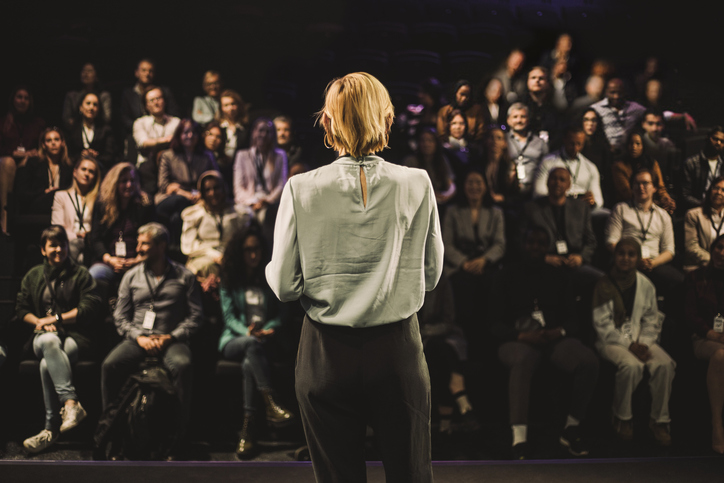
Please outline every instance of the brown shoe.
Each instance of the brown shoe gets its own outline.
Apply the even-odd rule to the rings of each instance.
[[[243,425],[239,442],[236,450],[236,454],[239,459],[247,459],[255,456],[257,450],[254,431],[254,423],[253,416],[249,415],[245,415]]]
[[[671,445],[672,441],[669,427],[669,423],[655,423],[657,422],[651,418],[649,425],[656,443],[660,446],[667,447]]]
[[[614,431],[620,440],[625,441],[631,441],[633,438],[633,424],[632,420],[622,420],[616,417],[617,416],[612,416],[612,422]]]
[[[276,427],[282,427],[291,423],[295,416],[278,403],[275,400],[270,390],[261,390],[261,392],[264,402],[266,410],[266,418],[267,422]]]

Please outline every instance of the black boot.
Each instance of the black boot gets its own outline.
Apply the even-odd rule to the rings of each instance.
[[[245,414],[241,435],[236,451],[237,458],[246,459],[252,457],[256,454],[257,447],[256,446],[256,440],[254,432],[254,416],[250,414]]]
[[[288,411],[274,400],[271,390],[260,390],[262,395],[266,409],[266,420],[273,426],[278,427],[282,427],[287,425],[294,419],[294,415]]]

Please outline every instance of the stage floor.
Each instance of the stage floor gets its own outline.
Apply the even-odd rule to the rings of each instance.
[[[510,483],[516,481],[535,483],[569,482],[604,483],[616,482],[657,483],[679,482],[711,483],[724,481],[724,458],[718,457],[681,458],[659,458],[568,460],[536,460],[521,462],[458,461],[433,463],[435,483]],[[35,483],[49,481],[81,483],[162,482],[184,483],[199,482],[229,483],[248,482],[279,483],[283,482],[315,483],[311,463],[289,462],[187,462],[166,463],[59,461],[36,461],[0,461],[0,481],[11,483]],[[368,479],[370,483],[384,482],[384,471],[379,463],[371,462],[368,466]]]

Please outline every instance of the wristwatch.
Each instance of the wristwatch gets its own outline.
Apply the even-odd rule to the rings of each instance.
[[[57,323],[61,323],[63,322],[63,318],[62,317],[59,313],[55,313],[55,318]]]

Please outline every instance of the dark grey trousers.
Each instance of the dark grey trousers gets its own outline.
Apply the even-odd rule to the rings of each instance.
[[[324,483],[332,482],[349,483],[366,482],[365,447],[366,425],[373,429],[388,482],[432,482],[430,431],[430,382],[416,314],[402,321],[368,328],[350,328],[317,323],[305,316],[296,364],[296,393],[317,482]]]

